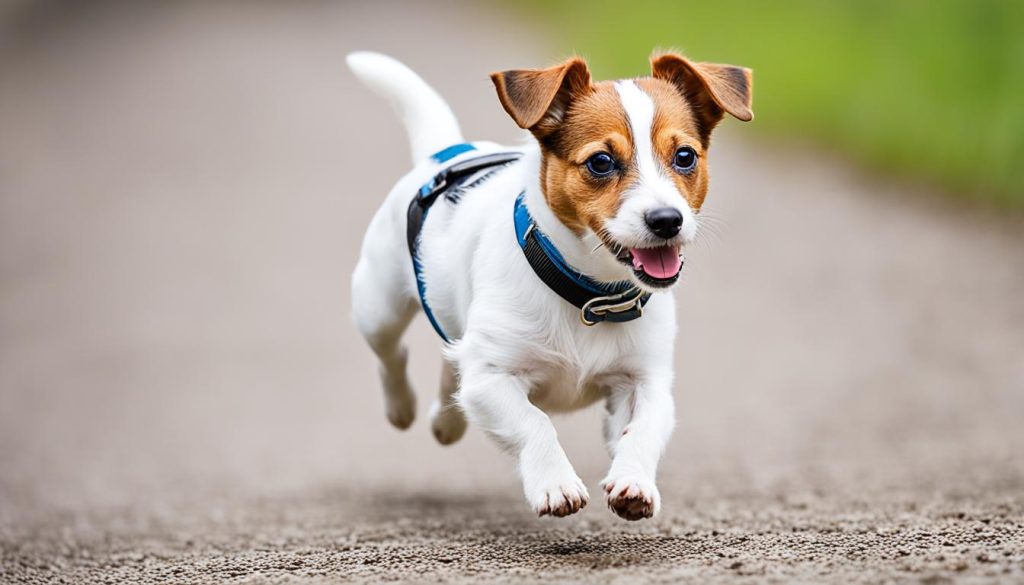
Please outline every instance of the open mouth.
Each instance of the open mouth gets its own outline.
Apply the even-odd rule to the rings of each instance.
[[[643,248],[629,248],[619,247],[616,256],[619,261],[632,268],[634,273],[639,280],[653,287],[666,287],[672,285],[678,280],[683,263],[679,245],[666,245],[661,247]]]

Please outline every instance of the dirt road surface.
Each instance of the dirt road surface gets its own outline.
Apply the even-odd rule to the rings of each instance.
[[[1024,239],[1020,225],[942,202],[794,148],[747,140],[745,128],[729,123],[712,150],[714,233],[692,253],[679,290],[678,426],[660,474],[664,513],[652,522],[619,521],[597,500],[572,519],[535,519],[522,500],[511,462],[474,429],[452,448],[435,445],[423,416],[404,434],[386,425],[371,354],[350,326],[347,288],[365,224],[408,158],[402,130],[385,106],[357,85],[342,65],[345,51],[370,47],[401,57],[447,94],[471,138],[519,139],[485,77],[493,69],[547,64],[556,58],[539,31],[510,13],[475,3],[262,4],[186,3],[118,5],[44,2],[4,11],[0,58],[0,583],[598,582],[1024,583]],[[593,496],[607,464],[598,409],[556,419],[561,439]],[[434,394],[440,370],[437,342],[421,320],[411,332],[412,370],[422,405]]]

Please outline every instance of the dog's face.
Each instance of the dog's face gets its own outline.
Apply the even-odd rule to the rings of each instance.
[[[711,132],[726,112],[742,120],[751,120],[751,71],[739,67],[691,62],[678,55],[668,54],[652,58],[652,77],[614,82],[592,82],[585,62],[577,57],[550,69],[505,71],[491,75],[503,106],[520,127],[531,130],[542,149],[541,184],[551,210],[569,228],[581,237],[589,231],[597,235],[606,251],[632,270],[633,277],[646,288],[665,288],[677,282],[681,270],[681,247],[695,239],[698,228],[697,217],[708,189],[707,152]]]

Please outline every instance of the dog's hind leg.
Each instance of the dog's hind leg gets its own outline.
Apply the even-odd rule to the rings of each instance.
[[[384,390],[387,418],[398,429],[407,429],[415,418],[416,400],[408,380],[406,371],[407,351],[401,343],[401,337],[418,309],[416,298],[410,296],[399,272],[401,267],[382,248],[365,249],[353,274],[352,287],[353,317],[357,326],[380,361],[380,375]]]
[[[439,398],[434,402],[431,408],[431,425],[434,436],[443,445],[451,444],[459,440],[463,435],[467,427],[466,419],[454,396],[458,390],[458,374],[452,363],[445,358],[442,365],[442,372]]]

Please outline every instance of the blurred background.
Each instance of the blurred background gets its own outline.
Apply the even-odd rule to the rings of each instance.
[[[961,199],[1020,210],[1024,200],[1024,109],[1015,104],[1024,91],[1024,4],[1010,0],[954,0],[887,2],[883,0],[824,2],[789,0],[769,4],[738,0],[712,3],[641,1],[624,11],[618,2],[561,0],[534,3],[530,9],[554,12],[570,40],[561,44],[593,57],[599,72],[612,76],[636,75],[635,56],[656,47],[677,48],[701,60],[741,63],[757,71],[758,122],[755,131],[771,137],[812,142],[827,147],[872,170],[892,176],[912,178]]]
[[[1002,578],[1024,572],[1024,214],[1024,4],[1017,2],[586,2],[82,2],[43,0],[0,3],[0,581],[53,581],[450,580],[500,577],[516,581],[665,579],[710,582],[746,575],[817,581],[944,575]],[[653,47],[679,49],[693,58],[755,68],[754,123],[725,122],[713,141],[707,227],[678,286],[677,405],[679,424],[659,474],[665,513],[644,525],[621,523],[601,506],[597,484],[606,468],[598,408],[555,419],[561,440],[594,499],[584,513],[560,522],[534,520],[522,500],[512,463],[475,429],[449,449],[435,445],[424,416],[440,376],[439,343],[421,319],[408,337],[421,413],[404,434],[386,424],[373,357],[350,324],[348,285],[363,232],[380,201],[409,163],[403,130],[386,106],[357,84],[343,64],[346,51],[372,48],[404,60],[449,99],[468,139],[522,140],[494,97],[489,71],[546,66],[575,51],[589,59],[596,78],[646,75]]]

